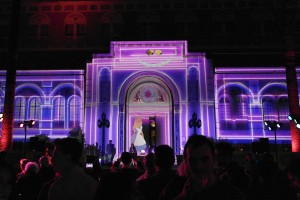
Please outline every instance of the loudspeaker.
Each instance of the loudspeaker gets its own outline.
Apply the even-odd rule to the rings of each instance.
[[[260,145],[261,147],[261,151],[264,153],[268,153],[269,151],[269,138],[259,138]]]
[[[252,147],[252,152],[255,153],[261,153],[262,152],[261,147],[261,146],[260,142],[253,142],[251,143]]]

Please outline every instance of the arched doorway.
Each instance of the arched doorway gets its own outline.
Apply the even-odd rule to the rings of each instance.
[[[126,94],[124,97],[124,112],[125,110],[124,117],[125,117],[124,124],[124,150],[128,150],[131,143],[134,143],[137,148],[139,154],[143,149],[146,152],[158,145],[163,144],[167,144],[174,147],[174,102],[172,90],[161,76],[145,75],[146,76],[141,76],[132,80],[130,86],[126,88]]]

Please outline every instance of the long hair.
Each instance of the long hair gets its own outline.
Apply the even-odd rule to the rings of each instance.
[[[134,130],[142,125],[142,118],[138,117],[136,118],[135,119],[133,126],[133,131],[136,131]]]

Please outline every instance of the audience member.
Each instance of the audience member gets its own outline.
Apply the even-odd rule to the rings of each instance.
[[[174,150],[171,147],[167,145],[160,145],[155,148],[154,155],[154,164],[156,172],[154,176],[138,181],[138,186],[141,192],[146,200],[157,200],[165,186],[167,185],[170,180],[177,176],[176,172],[172,170],[175,160]]]
[[[294,158],[290,160],[286,168],[286,170],[287,176],[291,184],[291,187],[295,189],[299,194],[300,192],[300,158]]]
[[[24,176],[25,176],[25,166],[29,161],[29,159],[25,158],[21,159],[20,158],[19,165],[20,171],[16,176],[16,181],[18,181],[18,179]]]
[[[188,172],[188,176],[183,182],[181,178],[177,183],[172,182],[167,186],[162,194],[161,199],[171,199],[182,200],[180,199],[191,200],[198,199],[200,198],[204,200],[221,200],[225,199],[236,200],[243,199],[242,192],[237,188],[222,180],[218,179],[214,172],[215,160],[215,152],[214,145],[212,141],[206,137],[201,135],[191,135],[185,145],[184,150],[184,161],[186,165]]]
[[[249,182],[248,178],[245,172],[245,168],[244,168],[237,163],[237,162],[233,160],[233,148],[231,144],[229,142],[225,141],[221,141],[216,143],[215,147],[215,151],[216,163],[218,168],[217,170],[217,174],[219,178],[237,187],[244,193],[246,193]]]
[[[0,160],[0,199],[3,200],[15,200],[16,196],[15,185],[15,173],[12,165],[6,161],[4,160]]]
[[[45,183],[51,180],[55,175],[55,173],[52,166],[51,167],[47,156],[41,156],[39,159],[39,164],[40,170],[38,174],[43,184],[44,183]]]
[[[262,159],[258,161],[256,165],[255,170],[250,180],[249,188],[248,189],[246,199],[249,200],[257,200],[255,199],[266,200],[270,199],[275,200],[285,200],[290,199],[289,196],[289,191],[287,190],[288,186],[284,184],[280,178],[279,168],[278,165],[273,159],[270,155],[266,154],[262,158]]]
[[[186,164],[185,162],[181,162],[177,168],[177,174],[181,177],[188,177],[188,173],[187,169]]]
[[[61,139],[56,139],[54,142],[55,146],[53,154],[52,160],[54,171],[59,174],[56,180],[52,184],[49,189],[49,200],[72,200],[76,199],[85,200],[90,200],[94,198],[95,193],[97,189],[97,181],[90,176],[85,173],[82,167],[79,166],[79,161],[81,157],[83,148],[82,144],[76,139],[70,138],[65,138]]]
[[[20,200],[36,200],[38,197],[40,190],[42,186],[42,181],[41,181],[39,176],[38,175],[40,169],[37,163],[35,162],[28,162],[25,166],[25,175],[19,178],[17,182],[16,181],[16,186],[18,198]]]
[[[105,174],[101,179],[99,183],[99,186],[95,196],[95,200],[102,200],[100,199],[109,200],[144,200],[143,196],[141,194],[137,188],[135,180],[131,177],[124,173],[120,173],[110,172],[112,173]]]
[[[59,177],[59,173],[56,172],[53,178],[47,182],[43,184],[43,185],[40,191],[38,196],[38,200],[48,200],[49,190],[49,189],[53,182],[54,183]]]
[[[122,168],[118,171],[126,174],[135,180],[140,176],[140,174],[138,170],[134,167],[131,165],[133,161],[132,159],[132,155],[128,152],[122,152],[121,156]]]
[[[145,170],[144,159],[144,155],[143,157],[141,156],[137,158],[135,164],[136,162],[136,168],[139,172],[139,174],[144,174]]]
[[[147,178],[154,176],[155,172],[154,161],[154,153],[150,153],[152,152],[149,153],[144,157],[143,162],[145,168],[145,172],[136,180],[139,181],[140,181]]]
[[[119,157],[112,165],[110,168],[111,173],[112,172],[115,172],[119,170],[120,169],[121,161]]]
[[[253,174],[255,170],[256,162],[252,153],[248,152],[248,154],[247,152],[244,158],[245,167],[245,171],[246,177],[247,175],[249,179]]]
[[[286,195],[288,197],[285,199],[299,200],[300,198],[300,157],[296,157],[298,158],[293,158],[290,160],[289,161],[285,169],[284,173],[287,179],[288,191],[286,194],[290,194],[288,195],[290,196]]]

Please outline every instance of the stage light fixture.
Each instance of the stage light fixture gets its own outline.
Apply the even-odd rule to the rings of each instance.
[[[265,126],[269,126],[270,125],[270,121],[264,121]]]
[[[276,123],[277,128],[281,128],[281,127],[283,124],[279,122]]]
[[[287,117],[290,121],[294,121],[296,125],[297,128],[300,129],[300,120],[294,116],[292,115],[288,115]]]
[[[264,121],[264,125],[270,130],[273,130],[281,128],[283,124],[281,122],[273,121]]]
[[[19,127],[22,128],[24,127],[24,123],[22,121],[20,124],[19,122]]]

